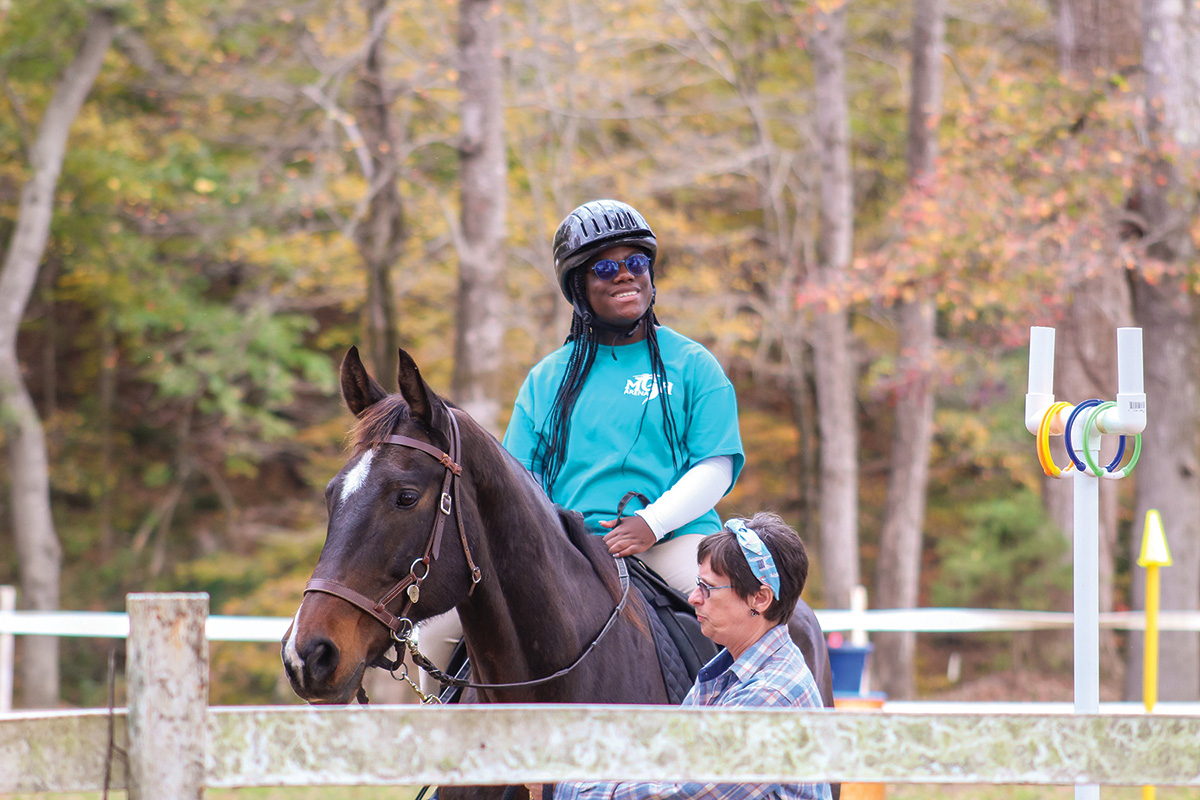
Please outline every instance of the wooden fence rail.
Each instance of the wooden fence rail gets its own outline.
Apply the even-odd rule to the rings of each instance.
[[[432,708],[408,706],[211,708],[207,706],[207,648],[203,635],[206,595],[130,595],[129,711],[124,712],[23,713],[0,718],[0,793],[100,790],[108,764],[113,766],[110,788],[128,790],[130,800],[200,798],[204,788],[288,785],[397,785],[543,782],[588,778],[667,779],[742,781],[819,779],[903,783],[1200,785],[1200,716],[1029,714],[920,714],[867,712],[591,706],[503,706]]]

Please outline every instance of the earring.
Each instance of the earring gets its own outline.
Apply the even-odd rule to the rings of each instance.
[[[755,617],[759,616],[759,612],[755,609],[751,608],[750,610],[751,616]]]

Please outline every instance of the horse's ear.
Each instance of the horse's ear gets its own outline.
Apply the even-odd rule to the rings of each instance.
[[[428,386],[421,377],[417,364],[402,347],[399,352],[398,384],[402,395],[409,406],[413,417],[421,421],[430,429],[445,430],[444,415],[448,412],[441,400]]]
[[[380,384],[369,375],[360,357],[357,347],[351,346],[343,360],[340,369],[340,376],[342,395],[350,411],[357,417],[370,406],[386,397],[387,393]]]

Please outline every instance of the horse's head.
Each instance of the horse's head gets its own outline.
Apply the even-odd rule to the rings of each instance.
[[[458,423],[451,409],[427,387],[410,355],[400,350],[399,394],[388,394],[366,371],[355,347],[350,349],[341,366],[342,397],[357,418],[352,456],[325,489],[329,521],[325,544],[300,606],[283,641],[283,662],[294,691],[309,702],[344,703],[353,699],[366,668],[387,652],[393,634],[404,636],[415,622],[454,608],[473,584],[469,558],[456,521],[469,510],[453,507],[466,492],[458,489],[460,464]]]

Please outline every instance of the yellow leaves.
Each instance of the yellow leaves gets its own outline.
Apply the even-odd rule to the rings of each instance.
[[[846,4],[846,0],[817,0],[815,4],[817,9],[822,13],[827,14],[834,14],[843,8]]]

